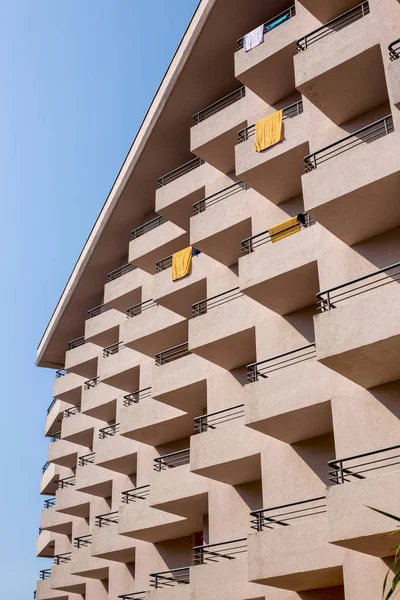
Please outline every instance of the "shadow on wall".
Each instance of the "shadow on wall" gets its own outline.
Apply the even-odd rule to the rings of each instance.
[[[317,437],[290,445],[298,455],[326,486],[331,484],[329,478],[329,470],[327,466],[328,461],[333,459],[335,456],[334,434],[329,434]]]

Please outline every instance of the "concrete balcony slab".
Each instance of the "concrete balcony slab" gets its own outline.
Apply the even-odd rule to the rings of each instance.
[[[94,387],[90,387],[87,389],[83,389],[82,393],[81,414],[85,414],[95,418],[103,422],[111,422],[116,417],[116,397],[122,392],[114,387],[103,382],[99,382]]]
[[[49,530],[42,530],[39,534],[36,545],[36,556],[39,557],[50,558],[54,556],[55,546],[55,536],[54,532],[50,532]]]
[[[57,512],[55,507],[42,510],[40,526],[42,530],[46,530],[50,532],[58,533],[64,535],[70,535],[72,532],[72,525],[75,518],[70,515]]]
[[[166,221],[159,226],[147,232],[136,239],[131,240],[129,246],[129,261],[150,274],[156,273],[156,262],[177,251],[188,246],[189,240],[189,236],[186,231],[171,221]]]
[[[149,502],[150,507],[161,510],[180,516],[191,518],[194,514],[199,515],[206,515],[208,512],[208,494],[210,487],[210,481],[206,478],[190,472],[190,465],[183,465],[178,468],[167,469],[160,472],[154,472],[151,478]]]
[[[113,308],[111,308],[93,316],[85,321],[85,339],[87,342],[91,342],[104,348],[105,347],[119,341],[119,326],[124,317],[124,315],[119,311]]]
[[[69,441],[60,439],[50,444],[48,448],[48,462],[65,467],[72,468],[76,468],[77,457],[89,453],[89,448]]]
[[[52,586],[53,583],[52,579],[43,580],[37,581],[36,592],[36,600],[71,600],[71,596],[68,593],[53,589]]]
[[[83,518],[88,518],[90,510],[90,502],[91,498],[90,495],[76,490],[77,489],[73,486],[56,490],[56,510],[61,513]]]
[[[62,426],[61,430],[62,434],[62,439],[68,441],[87,447],[91,447],[93,444],[94,431],[102,425],[100,421],[86,414],[80,413],[76,413],[64,418],[62,422]]]
[[[92,534],[91,555],[95,557],[122,563],[133,563],[135,560],[136,544],[135,540],[119,534],[117,523],[107,526],[95,527]]]
[[[120,348],[114,353],[107,356],[102,356],[99,360],[98,376],[101,382],[119,390],[129,392],[133,389],[137,389],[139,382],[139,374],[141,357],[139,353],[132,349],[122,344]]]
[[[61,475],[66,477],[71,474],[70,470],[65,469],[65,473],[61,474],[63,470],[60,466],[53,463],[50,463],[47,468],[42,475],[40,483],[40,494],[47,495],[54,495],[56,490],[58,487],[58,480]]]
[[[91,549],[91,545],[86,545],[81,547],[72,549],[71,566],[71,574],[84,577],[101,580],[108,579],[109,573],[109,562],[104,559],[92,556]]]
[[[60,591],[71,592],[75,594],[85,594],[85,579],[76,575],[72,575],[71,570],[71,561],[64,564],[56,565],[52,567],[51,574],[51,584],[53,588]]]
[[[62,418],[64,410],[70,407],[70,405],[56,398],[54,403],[46,417],[45,426],[45,436],[48,436],[60,431],[61,427]]]
[[[82,388],[85,378],[74,373],[67,373],[66,375],[59,377],[54,380],[53,391],[53,397],[68,403],[71,404],[79,404],[81,398]]]
[[[102,498],[109,498],[112,494],[113,473],[108,469],[99,466],[93,463],[87,463],[83,465],[79,465],[76,471],[76,478],[75,489],[80,492],[81,492]]]
[[[104,287],[104,303],[109,306],[121,312],[125,313],[128,308],[140,302],[142,297],[142,288],[151,285],[151,276],[141,269],[137,268],[126,273],[121,276],[106,283]]]
[[[322,23],[326,23],[332,19],[353,8],[355,4],[354,0],[338,0],[333,3],[322,3],[318,0],[299,0],[300,3]]]
[[[102,351],[101,347],[91,342],[87,342],[80,345],[67,351],[65,355],[65,369],[69,372],[78,374],[87,379],[95,377],[97,373],[97,360]]]
[[[104,439],[97,438],[94,443],[94,450],[96,454],[96,465],[125,475],[131,475],[136,473],[137,465],[137,456],[139,449],[139,443],[118,434],[113,436],[109,436]]]

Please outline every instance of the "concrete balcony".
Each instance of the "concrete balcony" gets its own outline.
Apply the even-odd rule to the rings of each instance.
[[[76,490],[75,485],[75,475],[67,478],[59,480],[59,488],[56,492],[56,508],[58,512],[82,518],[89,518],[90,502],[91,498],[89,494],[83,493]]]
[[[240,181],[194,204],[194,215],[190,222],[190,243],[197,248],[221,263],[229,267],[236,264],[241,253],[240,242],[251,234],[251,200],[256,194],[249,189],[248,185]]]
[[[59,439],[48,446],[48,462],[65,467],[72,468],[76,467],[78,455],[83,455],[88,453],[88,448],[65,440]]]
[[[159,186],[156,192],[156,198],[155,209],[157,213],[187,231],[189,230],[189,221],[192,214],[192,204],[204,197],[206,170],[207,167],[201,159],[196,158],[159,179]]]
[[[283,131],[284,137],[283,141],[272,146],[261,152],[256,152],[254,146],[255,124],[239,132],[238,137],[238,143],[235,149],[236,155],[236,175],[265,197],[275,204],[279,204],[301,194],[301,176],[303,172],[303,158],[309,151],[309,133],[307,117],[303,113],[303,104],[301,100],[295,103],[283,108]]]
[[[111,430],[110,433],[104,437],[95,439],[94,445],[94,449],[96,456],[96,465],[125,475],[131,475],[136,473],[137,465],[137,456],[139,448],[139,443],[120,435],[117,430],[113,433]]]
[[[121,336],[124,341],[125,346],[153,358],[160,349],[169,345],[175,346],[182,343],[187,340],[188,333],[187,320],[183,317],[169,310],[162,306],[158,305],[151,299],[129,309],[128,315],[129,317],[122,325],[121,330]]]
[[[72,596],[64,592],[53,589],[53,581],[50,579],[46,579],[38,581],[37,582],[35,600],[72,600]],[[78,598],[75,599],[78,600]]]
[[[90,342],[86,342],[83,337],[68,343],[68,349],[65,356],[65,369],[69,372],[78,374],[86,379],[93,378],[97,373],[97,363],[98,357],[102,350],[101,347]]]
[[[131,268],[123,270],[120,276],[109,280],[104,287],[104,304],[121,312],[125,312],[129,307],[140,302],[142,295],[142,287],[151,284],[151,276],[142,270],[129,265]]]
[[[135,559],[136,544],[135,540],[119,534],[118,529],[118,517],[112,519],[113,522],[102,521],[102,527],[96,526],[93,531],[92,536],[91,553],[93,557],[124,563],[132,563]]]
[[[45,424],[45,436],[50,436],[55,433],[61,431],[61,426],[62,418],[64,410],[68,408],[69,404],[58,399],[54,398],[48,408],[47,413]]]
[[[189,240],[189,236],[186,231],[174,223],[166,220],[162,217],[157,217],[140,227],[132,231],[132,239],[129,245],[129,261],[133,263],[148,273],[153,275],[156,271],[156,262],[160,260],[165,256],[180,250],[180,249],[188,246]]]
[[[85,414],[105,422],[110,422],[114,420],[116,415],[116,399],[120,391],[114,387],[105,383],[101,382],[99,377],[94,378],[94,379],[86,381],[82,393],[81,413]]]
[[[376,23],[370,13],[369,2],[365,1],[313,31],[297,41],[298,53],[294,60],[295,70],[296,88],[335,123],[340,125],[386,102],[388,97],[381,50],[376,31]]]
[[[85,447],[92,447],[93,443],[94,430],[99,427],[99,420],[88,415],[80,413],[80,406],[68,408],[64,414],[64,418],[62,422],[62,427],[61,431],[63,440],[69,441]]]
[[[245,97],[246,93],[245,87],[241,87],[193,116],[193,125],[190,131],[190,148],[192,153],[200,157],[206,162],[226,174],[234,171],[235,164],[234,153],[237,131],[247,125],[247,105]]]
[[[245,296],[237,287],[221,294],[199,302],[193,306],[193,318],[189,323],[189,347],[192,352],[225,369],[230,370],[237,368],[247,363],[255,360],[256,354],[255,326],[257,319],[257,309],[253,300]]]
[[[270,20],[264,24],[264,30],[265,42],[245,53],[242,37],[237,43],[237,50],[235,54],[235,77],[269,104],[272,105],[287,97],[293,92],[295,87],[293,63],[293,57],[296,53],[296,39],[299,29],[298,17],[296,17],[296,9],[294,5],[281,13],[273,16]],[[274,28],[274,23],[282,23]]]
[[[117,342],[119,338],[119,326],[124,317],[122,313],[104,304],[102,304],[88,311],[88,317],[85,323],[85,340],[91,342],[104,348],[107,346]]]
[[[53,463],[46,463],[42,471],[42,475],[40,483],[40,494],[47,495],[54,495],[56,490],[58,487],[58,480],[60,476],[60,472],[62,469],[57,465]],[[62,474],[62,476],[67,476],[71,472],[65,468],[65,473]]]
[[[47,530],[41,530],[37,539],[36,548],[36,556],[39,557],[50,558],[54,556],[55,542],[55,536],[54,532],[51,532]]]
[[[341,459],[330,461],[332,482],[339,484],[327,488],[327,503],[329,526],[329,542],[345,548],[383,558],[394,555],[398,536],[389,535],[396,527],[396,523],[385,515],[373,511],[368,507],[373,507],[391,514],[396,514],[400,483],[399,446],[393,446]]]
[[[108,579],[109,573],[109,562],[104,559],[92,556],[91,538],[86,536],[83,538],[77,538],[75,545],[72,551],[71,566],[71,574],[79,576],[102,580]]]
[[[79,457],[78,467],[76,471],[76,478],[75,489],[80,492],[84,492],[101,498],[109,498],[112,494],[113,473],[108,469],[98,466],[95,462],[95,453],[91,453],[85,456]]]
[[[122,342],[118,342],[103,349],[103,354],[99,361],[98,374],[101,382],[119,390],[127,392],[137,388],[139,383],[140,355],[134,350],[128,347]]]
[[[326,23],[332,19],[353,8],[355,3],[354,0],[338,0],[334,3],[322,3],[318,0],[301,0],[301,4],[321,22]]]
[[[393,119],[389,115],[307,156],[305,160],[306,173],[302,178],[305,210],[309,211],[316,220],[348,245],[352,245],[395,227],[400,224],[400,217],[396,200],[400,186],[400,157],[393,149]],[[370,168],[365,170],[365,164],[369,164]],[[364,218],[358,218],[361,212]]]
[[[71,573],[71,560],[58,564],[52,567],[51,578],[52,588],[66,592],[71,592],[75,594],[85,594],[85,579]]]
[[[333,431],[331,404],[332,389],[337,389],[337,375],[317,361],[312,347],[302,352],[296,351],[283,357],[277,357],[269,362],[272,373],[278,363],[286,361],[285,366],[289,367],[292,361],[289,378],[287,369],[276,370],[272,376],[267,376],[245,386],[244,391],[244,401],[245,425],[288,444],[295,443],[327,434]],[[303,362],[307,357],[311,359]]]
[[[389,45],[390,58],[390,62],[387,66],[387,79],[390,99],[397,108],[400,108],[400,61],[398,60],[400,57],[400,41],[396,40]]]
[[[57,533],[64,535],[70,535],[72,531],[72,526],[74,519],[71,515],[60,513],[56,511],[55,504],[55,499],[53,502],[49,502],[50,505],[54,503],[54,505],[48,508],[46,508],[42,511],[41,518],[40,526],[43,531],[47,531]]]
[[[400,378],[400,365],[398,359],[400,347],[400,317],[397,309],[400,301],[400,288],[397,282],[400,263],[390,266],[318,294],[324,312],[314,317],[314,324],[317,347],[317,358],[322,363],[363,387],[368,389]]]
[[[299,225],[300,230],[296,233],[273,243],[273,239],[268,230],[245,241],[244,252],[248,253],[239,260],[239,279],[241,291],[263,305],[281,315],[287,314],[314,304],[319,285],[318,269],[317,264],[319,233],[319,225],[309,226],[314,222],[305,214],[305,227]]]
[[[68,373],[64,371],[58,371],[56,374],[56,379],[54,380],[53,393],[53,397],[70,404],[79,404],[81,399],[82,387],[86,378],[74,373]]]

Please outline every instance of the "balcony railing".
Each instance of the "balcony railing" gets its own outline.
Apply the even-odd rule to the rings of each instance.
[[[119,520],[119,513],[118,511],[114,511],[112,512],[106,513],[95,517],[95,526],[99,527],[109,526],[115,524],[117,524]]]
[[[79,548],[86,547],[92,544],[92,534],[87,534],[89,535],[85,535],[74,538],[74,547]]]
[[[148,398],[151,398],[151,387],[147,387],[124,396],[124,400],[123,402],[124,406],[130,406],[135,403],[137,403],[141,400]]]
[[[283,109],[283,120],[295,117],[303,113],[303,101],[301,100],[290,105]],[[238,132],[238,143],[246,142],[250,137],[255,135],[256,124],[252,124]]]
[[[274,29],[296,15],[295,5],[291,7],[264,23],[264,35],[273,29]],[[244,37],[241,37],[236,43],[236,50],[241,50],[244,46]]]
[[[193,206],[193,214],[196,215],[201,213],[211,206],[231,196],[244,190],[248,190],[250,186],[242,181],[239,181],[231,185],[214,194],[194,203]]]
[[[182,584],[190,584],[190,567],[184,567],[182,568],[177,568],[165,571],[150,574],[150,586],[156,589],[165,587],[169,587]]]
[[[190,353],[188,346],[188,342],[185,342],[174,347],[170,348],[155,355],[155,363],[158,367],[165,364],[176,360],[185,356],[189,355]]]
[[[53,443],[60,440],[61,438],[61,431],[59,431],[52,434],[50,439],[51,443]]]
[[[87,314],[89,319],[99,315],[110,310],[112,308],[104,304],[103,304],[88,310]]]
[[[336,484],[342,484],[346,482],[351,482],[357,480],[361,480],[369,477],[374,471],[384,469],[391,471],[393,466],[400,465],[400,445],[397,445],[388,447],[335,460],[329,461],[328,466],[333,469],[329,473],[331,481]]]
[[[161,260],[156,262],[156,273],[159,273],[172,267],[172,255]],[[194,248],[192,250],[192,256],[195,256],[199,254],[201,252]]]
[[[191,171],[204,164],[204,160],[197,157],[179,167],[175,169],[164,175],[158,179],[158,188],[162,187]]]
[[[397,262],[367,275],[354,279],[340,285],[318,293],[317,296],[318,300],[317,304],[321,312],[326,312],[337,307],[339,303],[359,295],[384,286],[400,280],[400,262]]]
[[[163,470],[177,467],[191,463],[190,462],[190,448],[182,450],[160,456],[154,459],[154,470],[158,472]]]
[[[132,230],[131,235],[131,239],[133,240],[138,238],[150,231],[158,227],[168,221],[162,216],[158,216],[140,226]]]
[[[239,555],[247,552],[247,537],[223,542],[193,547],[194,564],[199,565],[218,562],[225,559],[229,560],[233,560]]]
[[[47,509],[54,508],[56,504],[56,498],[54,497],[52,498],[46,499],[44,502],[44,508]]]
[[[259,378],[267,378],[271,373],[302,362],[315,358],[316,354],[315,342],[298,348],[272,357],[268,359],[251,364],[247,366],[247,380],[250,382],[255,382],[259,380]]]
[[[107,282],[110,282],[121,277],[122,276],[136,269],[136,268],[137,267],[132,264],[128,263],[114,270],[107,274],[106,278]]]
[[[146,594],[145,590],[140,592],[135,592],[135,593],[119,595],[118,598],[122,600],[146,600]]]
[[[150,485],[148,484],[143,486],[137,487],[127,491],[122,492],[122,503],[128,504],[131,503],[148,498],[150,491]]]
[[[235,103],[246,95],[246,89],[244,85],[242,87],[234,91],[200,111],[193,116],[193,125],[196,125],[210,117],[229,106]]]
[[[365,127],[360,129],[353,133],[315,152],[308,155],[304,158],[304,163],[305,171],[309,172],[315,169],[320,165],[325,162],[364,143],[370,143],[393,132],[394,128],[392,114],[385,117]]]
[[[118,432],[119,434],[120,428],[120,423],[116,423],[99,430],[99,439],[103,439],[117,435]]]
[[[68,371],[64,369],[59,369],[61,370],[57,370],[55,374],[56,379],[60,378],[68,374]]]
[[[391,62],[392,61],[397,60],[400,56],[400,39],[397,39],[388,46],[389,53]]]
[[[41,580],[45,580],[50,578],[51,576],[51,569],[43,569],[45,570],[40,570],[39,575],[39,579]]]
[[[61,489],[65,489],[69,487],[74,487],[76,482],[76,480],[75,476],[72,476],[58,480],[58,488]]]
[[[141,314],[142,314],[142,312],[158,305],[153,299],[150,299],[135,305],[127,309],[127,316],[128,318],[132,318]]]
[[[299,225],[301,229],[309,227],[315,224],[316,222],[311,216],[306,213],[302,214],[299,214],[297,223],[273,235],[270,234],[269,230],[266,230],[260,233],[246,239],[241,242],[242,251],[242,255],[246,255],[252,253],[257,247],[273,241],[273,239],[281,235],[294,231],[298,231]]]
[[[116,354],[120,352],[120,350],[124,349],[125,347],[122,341],[110,345],[104,348],[103,351],[103,358],[107,358],[108,357]]]
[[[79,404],[65,410],[64,413],[64,417],[67,418],[76,414],[79,414],[81,410],[81,404]]]
[[[326,496],[321,496],[310,499],[285,505],[277,506],[272,508],[253,511],[249,514],[254,517],[251,521],[251,528],[259,532],[265,529],[274,529],[281,526],[285,527],[291,525],[293,521],[297,521],[303,519],[309,520],[310,518],[327,512],[326,505]]]
[[[201,433],[209,430],[210,429],[215,429],[221,424],[245,417],[244,416],[244,404],[240,404],[235,406],[203,415],[194,418],[194,432]]]
[[[48,461],[43,465],[42,470],[42,474],[44,474],[47,470],[50,465],[50,462]]]
[[[75,339],[68,342],[67,349],[70,350],[81,346],[85,344],[85,340],[84,336],[82,336],[80,337]]]
[[[47,416],[50,413],[55,404],[56,404],[57,400],[58,399],[54,398],[53,399],[47,409]]]
[[[368,1],[364,1],[364,2],[333,19],[305,36],[296,41],[297,53],[305,51],[310,45],[319,41],[327,36],[344,28],[369,14],[370,10]]]
[[[100,380],[99,376],[98,376],[84,382],[84,389],[87,390],[97,386],[100,382]]]
[[[71,561],[72,557],[71,551],[67,553],[65,553],[59,554],[54,556],[54,564],[57,565],[65,564]]]
[[[209,310],[220,306],[226,303],[239,298],[243,296],[243,294],[238,287],[232,289],[196,303],[192,305],[192,316],[197,317],[206,314]]]
[[[83,467],[89,464],[94,464],[95,460],[95,453],[93,452],[86,455],[84,455],[78,458],[78,465]]]

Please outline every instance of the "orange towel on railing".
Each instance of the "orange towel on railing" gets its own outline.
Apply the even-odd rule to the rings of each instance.
[[[256,122],[255,127],[255,151],[260,152],[270,147],[283,140],[283,111],[281,110],[263,119]]]
[[[172,280],[174,281],[184,277],[189,274],[191,270],[192,256],[192,246],[190,246],[172,255]]]
[[[284,238],[296,233],[300,231],[301,227],[297,217],[294,217],[290,219],[273,227],[269,228],[269,232],[271,236],[271,240],[273,244],[274,243]]]

